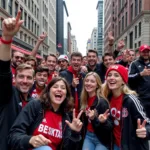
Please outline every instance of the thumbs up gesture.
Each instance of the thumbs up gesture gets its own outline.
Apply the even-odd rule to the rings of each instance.
[[[146,130],[145,126],[147,121],[145,119],[142,124],[140,119],[138,119],[137,122],[137,126],[136,133],[137,137],[142,138],[146,138]]]
[[[105,122],[108,118],[110,114],[109,111],[109,109],[107,109],[104,114],[100,114],[98,118],[101,123],[105,123]]]

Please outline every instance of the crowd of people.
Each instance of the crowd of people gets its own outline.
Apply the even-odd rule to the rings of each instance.
[[[3,20],[2,25],[2,36],[0,39],[0,150],[149,150],[148,140],[150,140],[150,89],[150,46],[146,45],[140,45],[137,56],[135,50],[129,49],[124,49],[125,44],[123,40],[119,41],[116,50],[113,50],[114,38],[111,31],[108,34],[109,50],[103,54],[101,62],[98,59],[98,51],[90,49],[85,57],[79,52],[73,52],[69,58],[64,54],[57,57],[55,54],[51,54],[39,61],[36,60],[36,54],[40,45],[48,35],[44,32],[39,38],[30,56],[26,56],[20,52],[11,50],[11,44],[15,35],[19,30],[24,20],[20,20],[21,13],[20,10],[15,18],[8,18]],[[123,58],[116,62],[116,58],[120,52]]]

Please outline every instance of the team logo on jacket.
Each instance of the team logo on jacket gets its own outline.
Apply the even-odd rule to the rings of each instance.
[[[113,107],[112,109],[111,107],[111,114],[114,120],[114,124],[117,126],[119,126],[120,118],[120,111]]]
[[[127,108],[123,108],[122,111],[122,117],[124,118],[128,117],[128,112]]]

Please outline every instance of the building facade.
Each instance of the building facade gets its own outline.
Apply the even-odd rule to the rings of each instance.
[[[91,39],[89,39],[87,40],[86,53],[87,53],[90,48],[91,50]]]
[[[115,40],[115,48],[116,46],[118,41],[122,39],[124,39],[125,43],[125,47],[128,48],[132,49],[136,49],[142,44],[146,44],[150,45],[150,1],[148,0],[122,0],[118,2],[117,0],[113,0],[113,7],[114,15],[113,13],[114,27],[114,31],[113,29]]]
[[[104,3],[104,51],[109,51],[109,47],[108,36],[108,32],[113,30],[114,29],[113,22],[113,12],[114,14],[113,10],[113,6],[114,2],[113,4],[112,0],[105,0]]]
[[[71,49],[71,54],[73,52],[77,52],[78,51],[77,44],[76,36],[74,35],[71,36],[71,42],[72,40],[71,44],[72,42]]]
[[[97,50],[97,28],[94,28],[91,35],[91,49]]]
[[[39,35],[44,32],[47,32],[48,36],[42,44],[39,49],[38,53],[42,56],[47,55],[52,52],[52,53],[56,53],[56,0],[50,0],[52,1],[44,0],[23,0],[25,1],[19,0],[1,0],[0,3],[0,12],[2,17],[4,18],[11,17],[15,17],[19,9],[22,13],[21,15],[21,19],[25,21],[24,22],[20,30],[15,37],[13,41],[13,44],[19,48],[23,48],[24,50],[31,51],[35,45],[37,41]],[[0,33],[1,35],[2,20],[1,18],[0,23]]]
[[[56,20],[57,20],[56,22],[56,26],[57,30],[56,35],[57,51],[61,54],[67,54],[68,50],[68,42],[67,44],[68,40],[68,18],[69,16],[66,4],[64,0],[57,0],[56,3],[57,1],[56,6],[56,17],[57,15]]]
[[[97,34],[97,47],[98,55],[101,57],[103,54],[103,46],[104,48],[103,43],[103,0],[99,0],[97,6],[97,8],[96,8],[98,11],[98,19]]]
[[[71,48],[72,44],[71,31],[72,30],[70,22],[68,22],[68,50],[67,54],[70,56],[71,55],[71,51],[72,47]]]

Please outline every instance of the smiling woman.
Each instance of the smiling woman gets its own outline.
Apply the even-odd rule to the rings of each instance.
[[[150,121],[146,116],[144,109],[139,100],[135,91],[130,90],[128,86],[127,87],[128,79],[128,69],[121,65],[113,65],[111,66],[110,66],[106,73],[106,81],[102,89],[104,95],[109,99],[110,105],[110,113],[113,119],[114,124],[113,133],[114,141],[114,145],[112,149],[117,150],[123,149],[130,150],[141,150],[148,149],[148,141],[145,139],[148,138],[149,133],[149,125]],[[141,122],[142,119],[142,124]]]
[[[25,107],[15,122],[10,132],[9,140],[10,148],[17,150],[23,149],[22,150],[33,148],[36,150],[58,150],[61,148],[65,150],[67,149],[78,150],[78,142],[80,142],[81,138],[79,133],[82,127],[82,123],[79,119],[83,111],[81,111],[76,118],[75,114],[75,110],[73,110],[73,118],[71,124],[70,122],[69,113],[73,107],[72,103],[72,99],[69,87],[65,79],[60,77],[51,79],[51,81],[42,93],[39,100],[34,100]]]

